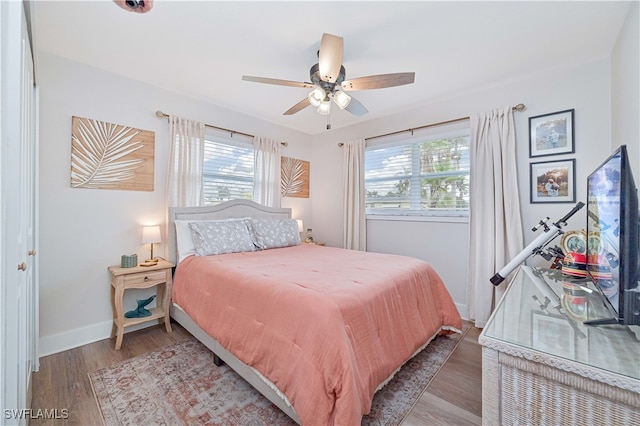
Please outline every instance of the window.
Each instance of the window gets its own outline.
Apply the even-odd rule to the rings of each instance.
[[[254,165],[254,152],[252,143],[235,141],[206,134],[204,146],[203,181],[204,204],[214,204],[233,199],[253,199]]]
[[[388,215],[459,216],[468,215],[469,199],[470,155],[469,151],[470,133],[468,128],[447,133],[434,134],[386,144],[378,144],[367,148],[365,152],[365,203],[368,215]]]

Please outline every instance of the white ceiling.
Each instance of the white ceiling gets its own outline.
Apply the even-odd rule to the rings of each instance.
[[[310,107],[292,116],[282,116],[283,112],[307,96],[307,89],[254,83],[241,80],[242,74],[298,81],[310,81],[309,68],[315,64],[322,32],[344,37],[344,64],[347,79],[377,74],[414,71],[416,75],[413,85],[350,93],[368,108],[369,113],[359,118],[333,107],[331,122],[334,129],[409,109],[470,90],[546,69],[590,61],[609,56],[629,8],[630,2],[539,2],[433,1],[391,2],[338,2],[156,1],[150,13],[143,15],[126,11],[107,0],[82,2],[38,1],[35,8],[35,48],[48,52],[311,134],[325,131],[326,118]],[[169,105],[157,105],[168,113],[181,114]]]

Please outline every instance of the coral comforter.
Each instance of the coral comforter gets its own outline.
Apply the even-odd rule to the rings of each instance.
[[[363,414],[368,414],[376,388],[423,346],[443,330],[461,331],[461,319],[445,286],[435,271],[425,262],[408,257],[371,253],[304,244],[298,246],[253,252],[201,257],[191,256],[179,263],[174,280],[173,300],[203,329],[244,363],[257,369],[286,395],[304,425],[319,424],[359,425]]]

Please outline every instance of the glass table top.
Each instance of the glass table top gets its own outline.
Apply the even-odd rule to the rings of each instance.
[[[640,380],[640,326],[609,325],[584,325],[584,321],[611,317],[599,293],[589,279],[578,279],[567,277],[558,270],[531,267],[523,265],[519,269],[482,333],[486,337],[535,350]]]

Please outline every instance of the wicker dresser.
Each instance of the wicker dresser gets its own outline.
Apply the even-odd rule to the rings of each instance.
[[[549,425],[640,425],[640,328],[635,326],[586,326],[582,322],[587,319],[608,317],[603,304],[591,283],[585,280],[567,280],[559,271],[521,266],[480,336],[479,341],[483,348],[483,410],[482,417],[484,425],[538,424]]]

